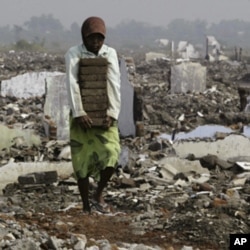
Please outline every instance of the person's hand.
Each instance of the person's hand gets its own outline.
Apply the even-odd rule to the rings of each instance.
[[[108,116],[106,116],[103,123],[103,128],[106,129],[110,128],[113,124],[114,119],[112,117]]]
[[[91,118],[87,115],[83,115],[85,116],[82,116],[75,118],[79,124],[83,129],[87,129],[92,127],[92,122]]]

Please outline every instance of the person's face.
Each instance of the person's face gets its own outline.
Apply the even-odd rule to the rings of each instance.
[[[102,35],[98,33],[94,33],[90,35],[89,36],[84,38],[84,43],[88,51],[89,51],[95,54],[98,54],[98,52],[101,48],[104,42],[104,38],[103,35]]]

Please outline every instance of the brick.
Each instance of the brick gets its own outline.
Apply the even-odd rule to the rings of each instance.
[[[107,84],[106,81],[86,81],[84,82],[79,82],[81,88],[88,89],[106,89]]]
[[[84,65],[82,66],[87,65],[87,66],[90,65],[96,65],[94,66],[101,65],[107,65],[108,63],[107,59],[106,58],[102,58],[98,57],[100,58],[81,58],[80,61],[80,65]]]
[[[32,184],[36,183],[35,175],[33,174],[29,174],[27,175],[22,175],[18,177],[18,182],[21,184]]]
[[[82,75],[96,74],[100,75],[98,74],[105,74],[105,76],[107,72],[107,68],[106,67],[94,66],[90,66],[88,67],[79,67],[79,74]]]
[[[58,175],[57,176],[57,171],[48,171],[46,172],[37,172],[31,173],[24,175],[19,176],[18,179],[19,184],[24,184],[22,185],[29,184],[51,184],[57,181]]]
[[[91,89],[82,89],[81,93],[83,97],[84,96],[98,96],[107,95],[107,90],[105,89],[93,89],[95,90]]]
[[[82,100],[83,104],[88,103],[107,103],[108,101],[108,97],[105,95],[98,95],[94,96],[86,96],[82,97]]]
[[[104,103],[87,103],[85,104],[84,102],[83,106],[86,112],[88,113],[88,111],[98,111],[105,110],[105,114],[106,112],[107,106],[107,102],[106,104]]]
[[[107,75],[105,74],[101,74],[97,75],[99,74],[87,75],[83,75],[79,74],[79,83],[82,83],[88,81],[100,81],[107,80]]]

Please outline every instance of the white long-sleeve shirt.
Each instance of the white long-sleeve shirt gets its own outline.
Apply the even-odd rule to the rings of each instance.
[[[78,80],[79,58],[89,58],[102,57],[108,59],[107,82],[107,91],[109,102],[109,106],[107,110],[107,115],[117,120],[119,115],[121,103],[120,90],[120,71],[118,59],[117,55],[116,50],[104,44],[99,51],[97,57],[94,53],[87,51],[86,47],[82,44],[70,48],[65,55],[66,71],[66,82],[68,94],[68,99],[70,107],[73,117],[77,117],[82,116],[87,114],[84,109],[82,104]]]

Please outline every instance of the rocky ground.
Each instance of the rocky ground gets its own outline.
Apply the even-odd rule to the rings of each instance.
[[[123,158],[105,193],[105,200],[113,207],[112,214],[101,215],[94,212],[90,215],[82,214],[79,195],[74,177],[68,176],[60,176],[52,183],[23,185],[19,183],[12,183],[6,186],[0,199],[0,249],[7,249],[123,249],[156,249],[181,250],[202,249],[207,250],[228,249],[230,233],[250,233],[249,224],[250,179],[248,174],[244,184],[235,189],[233,183],[244,172],[233,163],[229,167],[219,163],[217,158],[207,159],[198,159],[209,178],[201,184],[190,182],[190,176],[196,179],[195,173],[178,173],[171,179],[165,179],[160,164],[161,160],[177,157],[170,141],[164,140],[159,143],[153,135],[160,132],[171,133],[175,131],[189,131],[202,124],[216,124],[228,126],[237,132],[241,132],[242,127],[249,124],[249,115],[241,111],[237,82],[241,79],[248,77],[247,64],[235,62],[200,62],[207,65],[207,90],[202,93],[169,94],[169,76],[170,64],[165,60],[160,60],[149,63],[135,60],[135,69],[129,69],[131,79],[134,85],[142,90],[141,100],[143,104],[142,118],[144,126],[144,136],[121,139]],[[2,124],[12,127],[19,123],[32,127],[43,141],[39,146],[27,147],[19,140],[14,142],[9,150],[2,150],[0,154],[1,167],[10,161],[19,162],[32,162],[42,158],[45,161],[71,161],[58,157],[64,148],[68,146],[68,142],[53,141],[46,138],[41,121],[44,99],[40,97],[25,99],[19,99],[12,97],[0,97],[0,120]],[[29,71],[47,70],[64,72],[64,62],[61,55],[22,53],[1,54],[0,80],[2,80]],[[185,163],[195,161],[191,156]],[[96,186],[92,181],[91,193]]]

